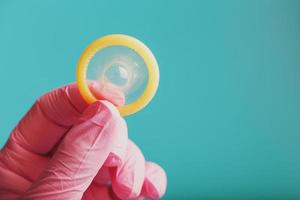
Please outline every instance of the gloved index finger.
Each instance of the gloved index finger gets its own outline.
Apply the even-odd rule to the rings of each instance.
[[[51,151],[53,147],[57,144],[68,130],[77,122],[83,111],[87,108],[88,104],[83,99],[80,95],[76,84],[71,84],[54,90],[46,94],[39,98],[28,112],[19,123],[13,131],[10,137],[11,142],[18,144],[32,152],[40,154],[46,154]]]
[[[26,149],[32,152],[40,154],[47,154],[63,136],[66,131],[73,125],[87,105],[80,96],[76,84],[71,84],[54,90],[40,97],[20,121],[12,132],[8,142],[7,143],[17,144]]]

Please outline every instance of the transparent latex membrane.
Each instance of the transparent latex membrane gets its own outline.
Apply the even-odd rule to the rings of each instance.
[[[91,58],[89,63],[87,67],[87,76],[86,80],[96,82],[101,86],[106,84],[110,84],[114,87],[124,93],[125,99],[125,105],[129,104],[135,101],[142,95],[146,88],[148,81],[148,72],[147,67],[142,57],[138,54],[132,49],[125,46],[109,46],[99,51]]]

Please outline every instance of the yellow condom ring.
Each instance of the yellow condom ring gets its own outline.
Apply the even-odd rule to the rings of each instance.
[[[118,107],[119,112],[123,116],[127,116],[132,114],[140,110],[146,106],[151,100],[155,94],[157,90],[159,82],[159,71],[157,62],[154,56],[148,47],[140,41],[130,36],[121,34],[111,34],[98,39],[91,43],[83,53],[78,63],[76,72],[78,88],[81,95],[86,102],[90,104],[98,100],[92,93],[88,87],[86,79],[87,75],[87,71],[88,65],[92,57],[100,50],[110,46],[124,46],[129,48],[135,51],[144,61],[147,67],[148,73],[148,82],[146,87],[144,91],[141,96],[130,104]]]

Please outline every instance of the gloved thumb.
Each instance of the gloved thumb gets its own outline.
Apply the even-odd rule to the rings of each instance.
[[[84,112],[78,123],[75,124],[65,136],[46,168],[38,179],[29,189],[21,199],[28,199],[32,200],[37,199],[51,200],[80,199],[93,180],[99,170],[104,164],[113,165],[116,161],[121,161],[125,154],[127,142],[127,127],[125,121],[120,115],[117,109],[110,103],[106,101],[99,101],[89,106]]]

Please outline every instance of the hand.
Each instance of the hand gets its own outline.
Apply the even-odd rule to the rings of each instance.
[[[106,88],[99,88],[92,82],[89,86],[93,93],[108,101],[102,100],[88,106],[80,96],[76,84],[72,84],[55,90],[40,97],[12,132],[6,144],[0,152],[0,198],[5,200],[16,199],[71,200],[126,199],[141,199],[145,198],[156,199],[162,197],[166,188],[166,176],[164,170],[157,164],[150,162],[145,162],[144,156],[139,149],[132,141],[128,140],[126,123],[113,104],[119,105],[124,103],[124,97],[119,93]]]

